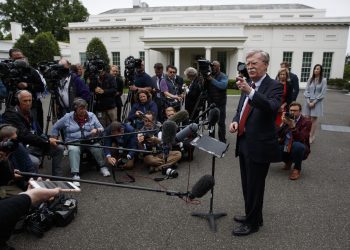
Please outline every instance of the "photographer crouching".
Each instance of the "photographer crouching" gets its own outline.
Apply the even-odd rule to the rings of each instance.
[[[289,112],[283,113],[282,118],[282,124],[278,131],[278,138],[282,155],[282,161],[285,162],[284,170],[290,170],[293,162],[294,164],[293,169],[289,177],[290,180],[296,180],[300,178],[301,167],[302,161],[306,159],[310,153],[309,135],[311,128],[311,121],[304,117],[301,113],[301,104],[296,102],[292,102],[289,107]]]

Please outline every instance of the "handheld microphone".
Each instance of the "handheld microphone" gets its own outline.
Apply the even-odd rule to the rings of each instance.
[[[180,123],[185,121],[189,119],[189,115],[188,111],[184,110],[182,110],[177,112],[173,115],[173,116],[168,119],[168,120],[173,121],[176,123]]]
[[[192,199],[196,198],[200,198],[205,195],[208,191],[212,189],[215,184],[215,181],[213,176],[211,175],[203,175],[192,188],[191,192],[188,195],[189,198]]]
[[[175,143],[175,139],[176,135],[177,127],[176,123],[173,121],[168,120],[163,123],[162,132],[162,138],[161,136],[162,142],[162,144],[163,156],[166,164],[169,154],[170,148],[173,143]]]
[[[188,138],[195,138],[197,136],[197,132],[199,128],[197,123],[190,123],[192,124],[188,125],[183,129],[177,133],[176,132],[175,140],[178,144],[178,142],[182,142],[186,140]]]

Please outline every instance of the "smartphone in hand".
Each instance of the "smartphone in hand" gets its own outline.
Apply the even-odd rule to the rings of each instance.
[[[65,181],[37,181],[31,180],[29,181],[30,185],[34,188],[44,188],[49,189],[60,188],[62,192],[78,192],[82,190],[71,182]]]

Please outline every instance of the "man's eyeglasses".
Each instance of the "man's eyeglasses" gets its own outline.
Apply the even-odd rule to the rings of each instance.
[[[175,74],[177,72],[175,71],[169,71],[169,74]]]
[[[297,109],[290,109],[289,112],[299,112],[301,110]]]

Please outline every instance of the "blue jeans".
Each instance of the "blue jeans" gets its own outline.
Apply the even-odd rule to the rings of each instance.
[[[75,146],[69,145],[68,148],[68,152],[70,165],[71,169],[71,173],[79,173],[80,161],[81,146]],[[105,166],[105,162],[103,154],[103,150],[100,148],[86,147],[92,154],[96,160],[100,168],[104,167]],[[94,145],[100,146],[100,144],[96,143]]]
[[[300,170],[301,170],[301,164],[304,157],[305,147],[305,146],[303,143],[294,141],[292,144],[291,150],[288,154],[287,152],[283,152],[283,145],[281,148],[282,153],[282,158],[283,162],[288,162],[292,161],[294,164],[294,168]]]
[[[29,153],[22,143],[19,143],[18,147],[14,152],[13,151],[9,157],[9,159],[14,168],[14,169],[18,169],[19,171],[26,172],[37,173],[38,171],[38,166],[33,164],[33,163],[30,157]]]

